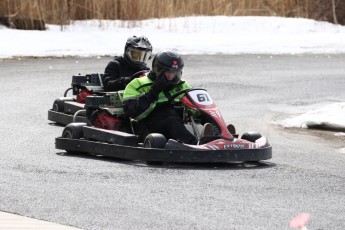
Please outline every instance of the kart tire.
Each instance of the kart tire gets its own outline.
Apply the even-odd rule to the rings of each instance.
[[[83,127],[87,125],[86,123],[80,122],[74,122],[76,123],[71,123],[67,125],[64,129],[62,134],[62,138],[77,139],[79,139],[83,137]],[[68,154],[76,154],[79,152],[75,151],[65,150],[67,153]]]
[[[256,132],[247,132],[243,134],[241,138],[242,139],[252,142],[254,142],[258,139],[262,137],[262,135],[260,133]]]
[[[79,139],[83,137],[83,127],[87,125],[86,123],[82,122],[75,122],[67,125],[64,129],[62,134],[62,138],[77,139]]]
[[[71,101],[75,100],[71,97],[60,97],[56,99],[53,104],[52,110],[58,112],[64,112],[64,102],[67,101]]]
[[[144,141],[144,147],[147,148],[164,148],[167,141],[166,140],[165,136],[161,134],[157,133],[150,133],[152,134],[147,135]]]
[[[157,133],[152,133],[148,135],[147,135],[144,141],[144,147],[147,148],[159,148],[161,149],[165,147],[167,141],[166,140],[165,136],[161,134]],[[162,165],[163,163],[164,162],[156,161],[146,161],[147,165]]]

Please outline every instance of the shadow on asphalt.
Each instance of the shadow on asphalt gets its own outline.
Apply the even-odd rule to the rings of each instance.
[[[64,127],[67,125],[60,124],[53,122],[49,122],[48,125],[58,127]]]
[[[124,164],[139,167],[159,168],[172,169],[183,169],[188,170],[192,169],[203,170],[243,170],[258,169],[262,169],[271,168],[276,166],[276,164],[267,161],[249,162],[243,162],[221,163],[157,163],[149,162],[149,163],[141,161],[134,161],[105,156],[97,155],[93,155],[85,153],[76,153],[72,154],[64,152],[58,152],[57,155],[67,157],[85,158],[85,159],[106,161],[120,164]]]

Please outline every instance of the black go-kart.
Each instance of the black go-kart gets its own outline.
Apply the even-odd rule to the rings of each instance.
[[[87,122],[84,112],[80,111],[84,109],[85,101],[85,97],[92,95],[100,95],[104,92],[103,88],[102,79],[102,74],[96,74],[76,75],[72,75],[72,80],[71,87],[67,89],[64,93],[63,97],[60,97],[55,100],[51,109],[48,110],[48,120],[52,121],[58,124],[66,125],[72,122],[73,120],[81,122]],[[72,96],[68,96],[68,92],[72,91]]]
[[[73,75],[72,80],[71,87],[67,89],[64,93],[63,97],[60,97],[55,100],[51,109],[48,110],[48,120],[52,121],[58,124],[66,125],[72,122],[73,120],[81,122],[87,122],[86,115],[83,109],[84,109],[86,97],[93,95],[108,95],[108,93],[113,96],[112,92],[108,92],[104,91],[102,80],[103,74],[93,73],[94,74],[78,75]],[[141,76],[148,72],[148,70],[143,70],[134,74],[129,78],[133,79]],[[69,92],[72,91],[72,96],[68,96]]]
[[[121,159],[146,162],[150,164],[160,164],[164,162],[185,163],[207,163],[248,162],[246,161],[255,162],[272,158],[272,147],[268,142],[267,138],[256,132],[246,132],[239,139],[239,135],[235,133],[234,129],[229,129],[213,100],[206,90],[202,89],[191,89],[181,91],[172,96],[169,100],[176,108],[180,110],[186,126],[189,131],[196,136],[199,141],[199,145],[188,145],[172,139],[167,140],[164,136],[158,133],[150,133],[141,143],[136,133],[136,121],[130,119],[123,113],[122,106],[122,92],[113,92],[114,95],[98,96],[87,96],[85,107],[88,122],[73,122],[67,125],[64,129],[61,137],[56,138],[55,144],[56,148],[64,150],[68,153],[84,152],[94,155],[99,155],[113,157]],[[212,123],[216,132],[211,136],[201,136],[202,126],[200,121]],[[129,124],[130,129],[122,129],[121,123]],[[181,100],[176,99],[182,94],[184,95]]]

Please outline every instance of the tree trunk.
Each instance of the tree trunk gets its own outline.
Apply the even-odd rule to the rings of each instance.
[[[332,6],[333,20],[334,24],[338,24],[338,22],[336,12],[335,0],[330,1],[332,2]]]

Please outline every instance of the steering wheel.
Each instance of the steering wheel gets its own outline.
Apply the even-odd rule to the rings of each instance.
[[[191,89],[187,89],[181,90],[172,95],[168,100],[168,103],[174,104],[173,101],[176,98],[182,94],[184,94],[191,91],[198,90],[204,90],[206,89],[198,88],[189,88]]]
[[[174,99],[181,95],[186,93],[187,92],[192,91],[190,90],[195,90],[193,89],[183,89],[185,90],[181,90],[172,95],[168,100],[168,103],[174,105],[174,104],[178,104],[178,102],[175,102]]]
[[[132,80],[147,72],[149,72],[149,70],[143,70],[139,71],[130,76],[129,78]]]

